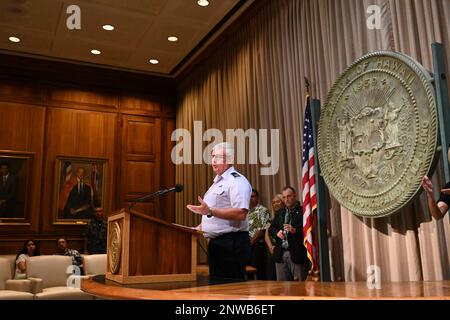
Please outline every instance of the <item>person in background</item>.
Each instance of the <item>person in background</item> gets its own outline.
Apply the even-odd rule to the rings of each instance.
[[[84,245],[85,245],[84,252],[90,254],[106,254],[107,238],[107,223],[104,219],[104,215],[103,208],[95,208],[95,218],[91,219],[87,225],[83,234],[85,238]]]
[[[447,212],[450,206],[450,182],[447,182],[444,188],[440,190],[439,200],[435,201],[434,196],[433,185],[431,181],[427,176],[422,177],[422,185],[427,194],[427,198],[428,208],[432,216],[437,220],[442,219]]]
[[[286,208],[277,211],[269,229],[270,236],[276,239],[276,243],[273,252],[273,256],[276,263],[276,273],[278,281],[303,281],[306,279],[308,270],[308,260],[305,247],[303,244],[303,210],[299,201],[297,201],[295,189],[287,185],[283,190],[283,198]]]
[[[444,188],[440,190],[439,200],[435,201],[433,187],[432,183],[428,176],[424,176],[422,179],[422,185],[427,194],[427,200],[428,206],[430,213],[434,218],[438,220],[443,218],[449,209],[450,207],[450,180],[445,184]],[[448,159],[450,165],[450,147],[448,150]]]
[[[16,258],[16,262],[15,279],[23,279],[27,278],[26,267],[27,269],[27,259],[30,257],[35,256],[39,256],[40,254],[39,249],[36,242],[33,240],[26,240],[21,250],[17,255]]]
[[[265,229],[268,221],[270,218],[270,213],[267,208],[259,203],[259,193],[256,189],[252,189],[252,193],[250,199],[250,209],[248,213],[249,230],[251,249],[251,257],[249,264],[257,269],[257,280],[266,280],[267,276],[266,269],[267,251],[264,240]]]
[[[267,268],[267,280],[276,280],[275,261],[273,257],[273,253],[276,242],[276,239],[270,237],[269,230],[271,223],[273,220],[276,212],[280,210],[285,208],[282,194],[276,194],[272,200],[272,207],[271,216],[266,226],[265,233],[265,241],[267,248],[268,256],[266,270]]]
[[[82,271],[83,259],[81,255],[77,250],[68,248],[68,242],[66,238],[67,237],[60,237],[56,239],[57,249],[57,253],[58,255],[71,256],[72,258],[72,263],[74,266],[78,266],[82,275]]]

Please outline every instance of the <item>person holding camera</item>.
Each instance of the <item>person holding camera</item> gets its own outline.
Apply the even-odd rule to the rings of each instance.
[[[274,219],[270,226],[269,231],[270,236],[277,240],[273,252],[273,256],[276,266],[276,272],[277,280],[282,281],[305,281],[308,271],[307,267],[308,261],[306,250],[303,244],[303,212],[301,204],[297,201],[295,189],[287,185],[283,190],[282,195],[286,207],[281,209],[276,212]]]

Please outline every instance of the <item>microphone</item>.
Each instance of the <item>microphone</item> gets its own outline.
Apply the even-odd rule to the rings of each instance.
[[[179,184],[176,184],[175,186],[169,189],[163,189],[157,192],[161,192],[162,193],[158,195],[163,195],[170,192],[181,192],[183,189],[183,185]]]
[[[143,202],[148,199],[161,196],[170,192],[181,192],[183,189],[183,185],[179,184],[177,184],[173,187],[168,189],[169,188],[166,188],[162,189],[150,194],[134,199],[132,203],[130,204],[128,209],[130,210],[139,202]]]

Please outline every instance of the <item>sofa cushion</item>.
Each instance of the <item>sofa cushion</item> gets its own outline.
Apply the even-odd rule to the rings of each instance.
[[[35,295],[35,299],[40,300],[92,300],[93,296],[82,291],[80,289],[58,286],[44,289],[43,292],[39,293]]]
[[[0,258],[0,290],[5,290],[5,285],[7,280],[11,279],[11,273],[9,264],[9,260],[5,258],[1,257]]]
[[[12,277],[11,279],[13,279],[15,274],[16,265],[15,263],[16,259],[16,255],[15,254],[11,255],[3,255],[0,257],[8,259],[10,266],[11,273]]]
[[[105,274],[106,272],[106,262],[107,262],[106,258],[107,254],[95,254],[91,255],[85,255],[84,258],[84,271],[86,275],[92,275]]]
[[[43,288],[56,287],[60,286],[65,287],[67,284],[67,279],[70,271],[69,267],[73,266],[72,265],[72,258],[69,256],[47,255],[43,256],[30,257],[27,266],[27,273],[29,277],[40,278],[43,280]]]
[[[16,291],[8,290],[0,290],[0,300],[33,300],[34,297],[33,294],[29,293]]]
[[[7,280],[5,284],[5,289],[8,290],[18,291],[30,293],[31,291],[31,281],[27,279],[22,279],[18,280],[12,279],[11,280]]]

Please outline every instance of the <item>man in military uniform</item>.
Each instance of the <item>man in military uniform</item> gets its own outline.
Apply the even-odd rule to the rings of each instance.
[[[197,228],[203,231],[205,236],[208,240],[208,253],[210,278],[245,279],[245,269],[250,253],[250,246],[247,216],[252,188],[247,179],[241,174],[236,171],[232,165],[234,154],[233,149],[229,143],[220,143],[212,149],[212,167],[216,175],[213,183],[204,196],[204,199],[197,197],[201,205],[188,205],[187,208],[193,212],[202,215],[202,222]]]
[[[251,254],[250,265],[257,269],[257,280],[267,280],[266,269],[266,263],[268,256],[268,254],[264,239],[266,225],[270,218],[270,213],[267,208],[259,203],[259,193],[256,189],[252,189],[252,192],[250,200],[250,210],[248,214],[249,230],[251,249]]]
[[[308,260],[305,248],[303,244],[303,214],[302,207],[296,198],[296,192],[292,187],[288,186],[283,189],[282,195],[286,207],[277,211],[269,229],[269,233],[276,241],[273,256],[276,263],[276,270],[277,280],[282,281],[302,281],[306,279],[307,275],[307,270]]]

